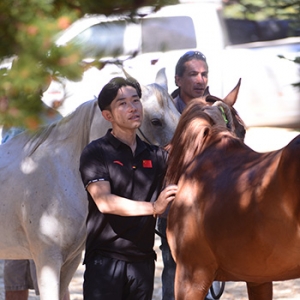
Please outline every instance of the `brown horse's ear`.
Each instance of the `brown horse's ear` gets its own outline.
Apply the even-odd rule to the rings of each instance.
[[[219,98],[212,95],[208,94],[205,99],[207,103],[212,103],[212,104],[216,102],[217,101],[222,100],[220,99]]]
[[[237,99],[238,95],[241,82],[241,78],[240,78],[236,86],[235,87],[223,100],[226,104],[232,107],[235,103]]]
[[[203,95],[204,97],[210,95],[209,89],[208,85],[205,90]]]

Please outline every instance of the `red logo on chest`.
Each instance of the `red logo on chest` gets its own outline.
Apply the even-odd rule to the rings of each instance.
[[[118,164],[122,166],[123,166],[123,163],[117,160],[113,161],[113,163]]]
[[[152,161],[150,160],[143,160],[143,167],[146,168],[152,168]]]

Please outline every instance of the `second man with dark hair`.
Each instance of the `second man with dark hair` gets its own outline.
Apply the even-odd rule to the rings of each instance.
[[[188,51],[182,56],[181,56],[176,65],[175,70],[175,83],[178,89],[173,92],[172,95],[174,99],[177,109],[181,114],[185,107],[192,99],[197,98],[203,96],[207,87],[208,81],[208,66],[205,55],[198,51]]]
[[[198,98],[204,96],[207,88],[208,80],[208,66],[206,56],[199,51],[188,51],[179,58],[175,68],[175,83],[178,88],[172,94],[177,110],[181,113],[192,99]],[[164,267],[162,273],[162,300],[174,300],[174,282],[176,270],[176,264],[173,259],[166,237],[167,217],[167,212],[158,218],[158,229],[162,236],[160,249],[161,248]],[[216,289],[219,289],[220,283],[215,282]],[[209,293],[206,298],[208,300],[213,299]]]

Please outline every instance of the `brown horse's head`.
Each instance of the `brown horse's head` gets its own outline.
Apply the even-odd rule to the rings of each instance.
[[[209,94],[209,91],[207,91],[205,99],[205,101],[208,105],[212,105],[217,102],[220,101],[224,102],[227,106],[227,107],[230,111],[231,112],[234,130],[235,135],[243,141],[245,137],[246,131],[246,126],[245,124],[238,114],[234,107],[233,107],[236,102],[238,95],[239,89],[241,84],[241,80],[240,78],[237,84],[231,92],[222,100],[216,97]],[[230,115],[228,111],[227,110],[226,115]]]
[[[239,138],[243,140],[246,132],[244,123],[238,115],[233,106],[236,100],[240,84],[240,80],[235,89],[222,100],[209,94],[201,98],[193,99],[186,107],[181,116],[169,148],[169,152],[170,152],[166,177],[166,184],[174,183],[177,184],[181,175],[196,155],[201,152],[211,131],[227,132],[231,132]]]

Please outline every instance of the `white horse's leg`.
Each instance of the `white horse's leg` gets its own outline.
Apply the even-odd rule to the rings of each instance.
[[[62,260],[61,253],[57,252],[49,251],[41,251],[38,258],[34,258],[36,266],[38,284],[40,295],[40,300],[60,300],[59,293],[60,295],[60,273],[62,264]],[[65,287],[65,291],[68,289]]]
[[[40,299],[43,300],[59,300],[59,272],[58,267],[56,270],[49,266],[44,266],[41,271],[37,271],[38,279],[38,283],[40,295]]]
[[[79,253],[79,254],[64,264],[61,269],[60,282],[60,287],[61,295],[67,290],[70,283],[81,261],[82,257],[82,252]]]

